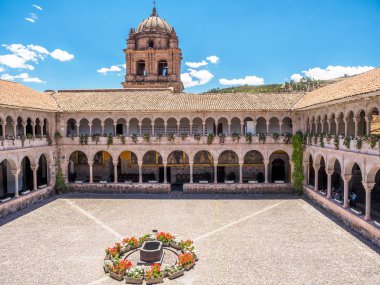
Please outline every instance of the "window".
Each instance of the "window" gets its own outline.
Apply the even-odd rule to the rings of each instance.
[[[168,74],[168,65],[167,61],[166,61],[162,60],[164,61],[159,61],[158,66],[158,75],[161,76],[167,76]]]
[[[150,40],[148,46],[150,48],[154,48],[154,41],[152,40]]]
[[[137,74],[137,75],[141,76],[145,76],[147,75],[146,72],[146,66],[145,61],[138,61],[136,66]]]

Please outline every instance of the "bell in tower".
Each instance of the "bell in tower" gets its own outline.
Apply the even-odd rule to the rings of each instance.
[[[175,92],[180,92],[184,89],[180,76],[180,70],[182,57],[182,53],[179,47],[177,34],[173,28],[163,19],[158,16],[156,8],[154,6],[151,16],[140,23],[136,30],[131,28],[127,43],[127,47],[124,51],[126,58],[126,73],[125,82],[122,83],[125,88],[142,89],[153,88],[151,89],[166,88],[171,88]]]

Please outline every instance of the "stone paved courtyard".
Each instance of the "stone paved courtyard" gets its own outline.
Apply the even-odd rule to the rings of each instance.
[[[105,248],[127,236],[138,235],[156,229],[174,233],[182,237],[194,239],[200,260],[194,269],[176,281],[165,280],[165,284],[301,284],[380,284],[380,256],[378,251],[356,237],[346,229],[302,199],[283,199],[279,197],[271,199],[221,198],[203,197],[199,199],[180,199],[167,196],[148,196],[131,199],[126,197],[76,196],[62,196],[61,198],[45,202],[32,209],[28,209],[9,218],[0,221],[0,284],[118,284],[103,273],[102,267]]]

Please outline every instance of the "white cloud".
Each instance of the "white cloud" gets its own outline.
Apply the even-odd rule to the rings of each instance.
[[[1,67],[0,68],[0,72],[3,72],[5,69]]]
[[[34,67],[28,64],[26,64],[26,61],[22,58],[14,54],[10,54],[6,55],[0,55],[0,64],[2,64],[11,68],[18,68],[25,69],[34,70]]]
[[[181,79],[186,89],[187,88],[206,84],[211,81],[211,79],[215,76],[207,70],[199,70],[189,69],[187,73],[185,73],[181,74]]]
[[[304,77],[302,75],[298,74],[294,74],[291,76],[291,80],[297,83],[301,81],[300,80]]]
[[[219,63],[220,59],[219,57],[214,55],[215,56],[210,56],[206,58],[206,59],[212,63],[212,64],[216,64]]]
[[[51,53],[50,54],[53,58],[63,62],[64,61],[69,61],[73,59],[74,57],[74,55],[60,49],[56,49]]]
[[[32,6],[38,10],[42,11],[43,9],[43,8],[37,5],[33,4]]]
[[[27,47],[30,49],[42,54],[49,54],[49,52],[44,47],[36,45],[28,45]]]
[[[15,55],[21,58],[26,61],[32,61],[36,62],[38,61],[37,57],[39,56],[33,51],[21,44],[13,44],[9,45],[3,44],[5,45],[1,45],[10,51]]]
[[[220,84],[225,85],[229,85],[233,86],[240,85],[252,85],[254,86],[259,85],[263,85],[264,83],[264,79],[256,76],[246,76],[245,78],[239,79],[230,79],[232,80],[226,79],[221,79],[219,80]]]
[[[8,74],[4,74],[0,76],[0,79],[11,81],[14,81],[18,79],[22,80],[23,82],[36,83],[45,83],[40,79],[36,77],[29,77],[29,74],[25,73],[21,73],[21,74],[13,76]]]
[[[121,67],[125,65],[114,65],[109,68],[104,67],[99,69],[98,71],[97,69],[97,72],[105,75],[109,72],[119,72],[121,71]]]
[[[35,19],[31,18],[23,18],[27,21],[33,23],[35,23]]]
[[[208,62],[207,62],[204,60],[200,62],[185,62],[186,65],[192,68],[197,68],[208,65]]]
[[[374,69],[374,67],[370,66],[328,66],[327,68],[323,69],[319,67],[312,68],[308,70],[302,72],[306,78],[307,77],[317,80],[329,80],[339,78],[346,76],[351,76],[355,75]]]

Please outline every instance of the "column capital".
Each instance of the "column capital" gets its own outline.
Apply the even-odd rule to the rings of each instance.
[[[94,163],[94,161],[88,161],[89,166],[92,166]]]
[[[321,165],[319,164],[313,164],[313,166],[316,171],[320,169]]]
[[[14,169],[11,170],[12,175],[17,176],[20,174],[21,170],[21,169],[12,170]]]
[[[360,118],[356,117],[354,117],[353,120],[355,123],[359,122]]]
[[[375,183],[370,183],[363,181],[362,180],[362,184],[365,189],[366,192],[372,192],[372,189],[373,191],[375,185],[377,184]]]
[[[113,162],[113,165],[117,167],[118,163],[119,162]]]
[[[31,165],[31,168],[33,171],[37,171],[39,167],[39,165]]]
[[[333,175],[335,170],[333,169],[326,169],[326,174],[329,175]]]
[[[345,181],[349,182],[351,180],[352,176],[353,175],[341,174],[342,179]]]

